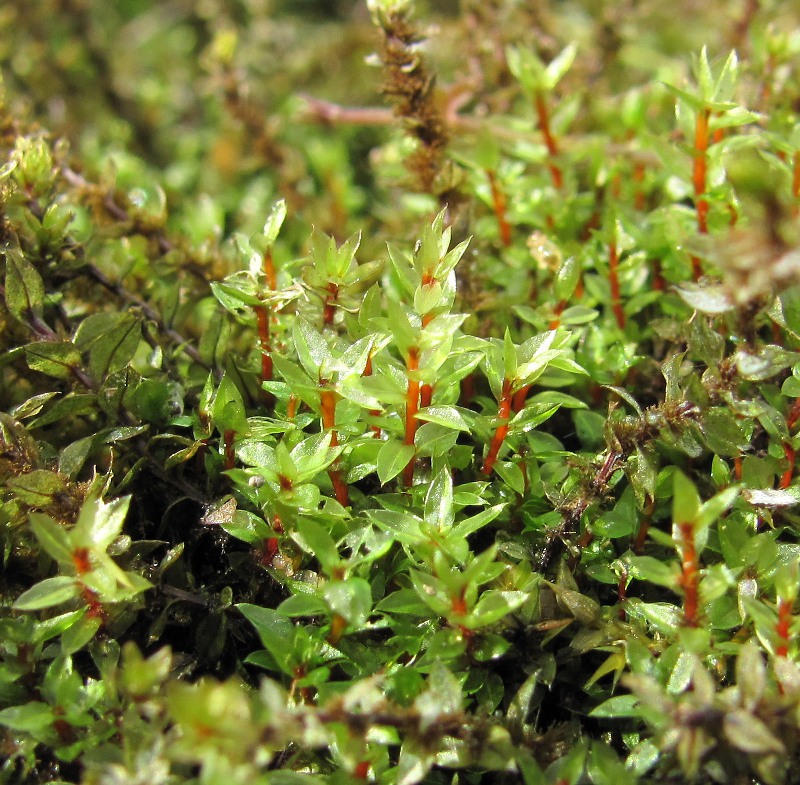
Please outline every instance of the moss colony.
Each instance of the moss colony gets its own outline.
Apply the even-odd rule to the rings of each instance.
[[[792,3],[463,0],[459,3],[128,0],[7,0],[0,9],[0,261],[0,546],[0,782],[105,785],[508,784],[793,783],[800,777],[799,568],[800,214],[800,35]]]

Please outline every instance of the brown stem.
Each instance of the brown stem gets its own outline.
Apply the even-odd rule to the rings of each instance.
[[[372,361],[372,350],[367,359],[362,375],[364,377],[371,376],[373,372]],[[372,425],[370,427],[374,434],[378,439],[381,435],[381,430],[378,426]],[[379,409],[368,410],[368,414],[374,416],[380,416],[381,412]]]
[[[407,367],[408,385],[406,397],[405,428],[404,444],[413,446],[418,423],[416,416],[419,409],[420,397],[420,381],[415,377],[419,367],[419,349],[415,346],[409,347],[406,365]],[[403,482],[406,487],[411,487],[413,480],[415,457],[412,456],[405,468],[403,474]]]
[[[528,384],[522,387],[513,394],[511,411],[515,414],[521,411],[525,404],[528,393],[533,385]]]
[[[646,204],[646,195],[642,186],[643,185],[646,168],[644,162],[638,161],[634,163],[633,178],[636,185],[634,196],[634,206],[637,211],[644,211]]]
[[[323,388],[320,392],[320,402],[323,428],[331,432],[331,447],[338,446],[338,436],[335,426],[336,392],[330,389]],[[336,499],[341,505],[346,507],[350,505],[348,487],[335,463],[328,471],[333,487]],[[321,379],[320,384],[327,384],[326,380]]]
[[[235,431],[232,429],[226,429],[223,434],[224,452],[224,466],[225,470],[233,469],[235,464],[235,454],[234,445]]]
[[[679,582],[684,592],[684,625],[688,627],[697,627],[699,622],[699,563],[695,543],[695,536],[694,523],[690,521],[678,523],[682,546],[682,572]]]
[[[561,321],[561,316],[567,305],[567,300],[560,300],[554,308],[554,315],[549,324],[549,329],[553,330],[559,328]]]
[[[486,173],[489,181],[491,192],[493,208],[497,223],[500,237],[503,246],[509,247],[512,241],[511,228],[506,216],[507,204],[506,197],[498,182],[496,172],[491,169],[487,169]]]
[[[323,322],[325,325],[329,325],[333,324],[336,309],[338,302],[339,286],[333,282],[329,282],[327,286],[327,294],[324,301],[323,308]]]
[[[498,406],[498,419],[499,423],[489,447],[489,449],[480,472],[488,477],[491,474],[501,447],[508,433],[513,398],[512,391],[512,380],[507,378],[503,380],[500,399]]]
[[[776,636],[779,642],[775,649],[775,656],[784,657],[788,656],[790,639],[790,627],[792,620],[792,616],[793,602],[784,598],[780,598],[778,602],[778,619],[775,629]]]
[[[783,447],[784,455],[788,463],[788,467],[782,474],[779,484],[779,489],[785,489],[789,487],[793,478],[796,454],[796,452],[792,445],[788,442],[784,442]]]
[[[702,234],[708,234],[708,226],[707,221],[709,206],[708,200],[704,196],[707,186],[707,152],[709,144],[709,129],[710,109],[704,109],[698,112],[696,119],[693,164],[693,183],[698,231]],[[699,257],[692,255],[691,259],[694,279],[698,280],[702,274],[702,269]]]
[[[273,374],[273,361],[271,355],[269,313],[266,305],[260,305],[254,307],[257,320],[258,338],[261,355],[261,382],[271,381]]]
[[[538,120],[540,130],[544,139],[551,160],[548,163],[548,168],[550,172],[552,181],[556,189],[561,189],[563,185],[563,174],[559,166],[555,163],[554,159],[559,155],[559,150],[557,142],[550,127],[550,121],[549,110],[544,96],[541,92],[537,92],[535,96],[535,108]]]

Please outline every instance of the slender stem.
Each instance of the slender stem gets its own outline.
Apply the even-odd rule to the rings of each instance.
[[[538,120],[540,130],[544,139],[551,160],[549,161],[548,166],[555,189],[561,189],[563,185],[563,174],[559,166],[555,163],[554,159],[559,155],[559,147],[550,127],[550,121],[549,110],[544,96],[541,92],[537,92],[535,98],[535,108]]]
[[[778,620],[775,628],[775,632],[779,642],[775,649],[775,656],[784,657],[788,656],[790,639],[790,627],[792,620],[792,614],[793,602],[785,598],[780,598],[778,602]]]
[[[500,238],[503,246],[509,247],[512,241],[511,228],[506,216],[507,202],[505,194],[501,188],[495,171],[487,168],[486,173],[489,181],[491,192],[494,213],[497,221]]]
[[[634,165],[633,175],[633,179],[636,185],[634,196],[634,206],[637,211],[644,211],[646,204],[646,195],[643,186],[644,178],[646,169],[645,164],[641,161],[636,161]]]
[[[362,377],[366,377],[371,376],[373,372],[372,357],[372,352],[371,350],[362,373]],[[378,426],[372,425],[370,427],[376,437],[379,438],[381,434],[381,430]],[[379,409],[368,410],[368,414],[374,416],[380,416],[381,412]]]
[[[697,627],[699,622],[699,565],[695,542],[694,522],[682,522],[678,524],[682,546],[682,574],[680,578],[680,583],[684,592],[684,625],[688,627]]]
[[[616,238],[613,238],[609,244],[609,276],[611,292],[611,305],[617,324],[620,329],[624,329],[626,322],[625,315],[622,304],[618,274],[619,259]]]
[[[549,329],[553,330],[559,328],[561,321],[561,316],[567,305],[567,300],[560,300],[554,308],[554,314],[549,324]]]
[[[626,618],[626,612],[622,604],[627,600],[627,587],[628,575],[627,570],[623,567],[619,578],[617,591],[618,595],[618,603],[620,606],[618,610],[618,618],[624,621]]]
[[[266,305],[260,305],[254,307],[257,320],[258,338],[261,355],[261,382],[272,381],[273,369],[273,361],[271,355],[269,313]]]
[[[232,429],[226,429],[223,434],[224,452],[224,464],[225,470],[233,469],[235,464],[235,454],[234,445],[235,431]]]
[[[500,399],[498,406],[498,419],[499,423],[491,442],[481,470],[482,474],[489,476],[494,468],[500,449],[508,433],[513,398],[512,389],[512,380],[507,378],[503,380]]]
[[[331,447],[339,446],[338,436],[335,426],[336,392],[332,389],[323,387],[320,392],[320,402],[323,428],[331,432]],[[348,487],[335,463],[328,471],[333,487],[335,496],[340,505],[347,507],[350,503]],[[327,384],[326,380],[321,379],[320,384]]]
[[[325,325],[329,325],[333,324],[335,314],[338,301],[339,286],[333,282],[329,282],[327,286],[327,294],[324,301],[323,308],[323,322]]]
[[[521,411],[525,404],[528,393],[533,385],[528,384],[522,387],[513,394],[511,411],[515,414]]]
[[[796,454],[794,447],[788,442],[784,442],[783,447],[784,455],[789,465],[782,475],[779,484],[779,489],[785,489],[789,487],[793,478]]]
[[[419,349],[415,345],[408,348],[408,355],[406,363],[408,380],[408,385],[406,397],[405,432],[404,444],[413,446],[418,423],[416,416],[419,409],[420,397],[420,383],[416,373],[419,368]],[[403,472],[403,482],[406,487],[411,487],[413,480],[415,457],[412,457]]]
[[[693,182],[698,231],[702,234],[708,234],[708,227],[707,220],[709,208],[709,204],[705,196],[707,185],[707,152],[709,144],[709,129],[710,109],[703,109],[697,113],[695,131],[693,166]],[[697,280],[703,275],[699,257],[692,255],[691,259],[694,279]]]

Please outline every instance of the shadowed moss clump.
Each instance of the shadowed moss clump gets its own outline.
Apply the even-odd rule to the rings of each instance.
[[[0,9],[0,261],[0,595],[0,782],[178,785],[329,783],[570,783],[792,783],[800,761],[800,670],[798,666],[800,342],[798,36],[786,3],[745,3],[734,16],[717,4],[654,4],[465,2],[446,11],[401,0],[325,6],[246,0],[233,3],[43,2]]]

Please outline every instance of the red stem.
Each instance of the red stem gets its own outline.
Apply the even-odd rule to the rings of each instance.
[[[683,548],[682,563],[682,574],[680,578],[680,584],[684,591],[684,625],[688,627],[697,627],[699,622],[699,565],[694,536],[695,535],[693,522],[682,522],[678,524]]]
[[[369,353],[362,375],[364,377],[371,376],[373,372],[372,363],[372,352]],[[378,426],[372,425],[370,427],[376,437],[379,438],[381,434],[381,430]],[[368,410],[368,414],[375,416],[379,416],[382,412],[377,409]]]
[[[563,175],[559,166],[552,160],[558,156],[559,150],[557,142],[551,131],[550,124],[549,111],[544,96],[541,92],[537,92],[535,98],[535,107],[540,130],[542,134],[551,159],[548,165],[553,184],[556,189],[561,189],[563,185]]]
[[[419,349],[415,346],[408,348],[408,355],[406,363],[408,380],[408,385],[406,397],[405,428],[404,444],[413,446],[418,423],[416,416],[419,409],[420,397],[420,383],[416,376],[416,372],[419,368]],[[411,487],[413,480],[415,457],[412,457],[405,468],[403,474],[403,482],[406,487]]]
[[[335,314],[338,300],[339,286],[332,282],[328,282],[327,289],[328,294],[326,295],[323,306],[323,321],[324,325],[328,325],[333,324]]]
[[[235,431],[232,429],[226,429],[223,434],[224,452],[224,466],[225,470],[233,469],[235,464],[235,456],[234,443]]]
[[[525,404],[528,393],[533,385],[528,384],[522,387],[513,395],[512,402],[511,411],[515,414],[521,411]]]
[[[634,166],[633,175],[633,179],[636,185],[634,197],[634,206],[637,211],[644,211],[646,204],[646,196],[642,186],[645,174],[645,165],[642,161],[637,161]]]
[[[708,234],[707,218],[709,207],[707,199],[702,196],[706,193],[707,183],[707,153],[709,142],[709,128],[710,110],[704,109],[697,113],[695,132],[693,167],[693,182],[698,230],[702,234]],[[694,255],[691,257],[694,279],[698,280],[702,274],[702,269],[699,258]]]
[[[567,305],[567,300],[560,300],[556,305],[554,309],[554,315],[549,325],[550,330],[556,329],[560,326],[561,320],[561,316]]]
[[[496,462],[499,451],[509,431],[509,423],[512,405],[512,380],[507,378],[503,380],[500,400],[498,406],[498,417],[499,423],[489,447],[489,449],[480,472],[488,477],[490,475]]]
[[[784,598],[780,598],[778,602],[778,620],[776,624],[775,631],[777,637],[780,642],[775,649],[776,656],[784,657],[788,656],[790,639],[790,627],[792,620],[792,614],[793,602]]]
[[[331,432],[331,447],[338,447],[338,437],[335,425],[336,391],[323,388],[320,393],[320,403],[323,428]],[[350,505],[348,487],[335,463],[328,471],[332,483],[336,499],[342,506],[346,507]],[[319,384],[327,384],[326,380],[321,379]]]
[[[494,213],[497,221],[500,238],[502,243],[505,247],[509,247],[512,241],[511,228],[506,216],[507,203],[505,194],[500,187],[495,171],[487,168],[486,172],[490,186]]]
[[[789,487],[793,478],[796,454],[796,451],[790,443],[784,441],[783,446],[784,455],[788,463],[788,467],[784,472],[781,477],[779,484],[779,489],[785,489]]]
[[[254,306],[257,321],[259,344],[261,355],[261,382],[271,381],[273,376],[273,361],[271,355],[269,313],[266,305]]]

